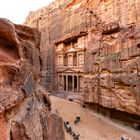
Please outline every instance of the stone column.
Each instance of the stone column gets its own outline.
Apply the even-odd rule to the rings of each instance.
[[[68,91],[68,75],[66,75],[66,91]]]
[[[57,87],[59,91],[60,89],[60,85],[59,74],[58,76],[58,80]]]
[[[72,76],[72,92],[74,92],[74,76]]]
[[[61,90],[62,90],[62,86],[63,88],[62,83],[62,75],[59,76],[60,89]]]

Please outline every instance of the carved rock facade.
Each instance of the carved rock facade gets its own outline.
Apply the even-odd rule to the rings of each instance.
[[[25,24],[33,27],[37,27],[41,32],[42,39],[40,47],[42,67],[42,84],[46,87],[51,87],[51,89],[60,90],[71,90],[76,88],[76,92],[83,95],[86,103],[96,103],[101,105],[101,106],[126,112],[140,116],[140,43],[140,19],[139,15],[140,13],[139,0],[128,1],[120,0],[66,0],[65,2],[62,0],[56,0],[55,2],[46,7],[30,13],[26,20]],[[76,54],[81,46],[84,51],[83,55],[79,60]],[[78,67],[78,61],[84,61],[82,67]],[[76,81],[81,77],[80,84]],[[73,54],[69,55],[69,50],[71,50]],[[78,74],[80,77],[75,78]],[[74,61],[75,57],[77,61]],[[60,83],[59,79],[62,79]]]
[[[56,133],[60,133],[59,137],[53,139],[57,139],[63,140],[64,136],[62,127],[63,125],[61,118],[59,116],[55,117],[51,112],[50,101],[47,92],[43,89],[41,85],[39,85],[40,81],[41,66],[39,58],[40,32],[36,29],[25,26],[20,25],[16,25],[5,19],[0,18],[0,140],[33,140],[37,139],[42,140],[51,140],[49,132],[50,128],[52,130],[54,129]],[[55,120],[59,122],[57,126],[54,125]],[[50,123],[50,116],[52,120]]]

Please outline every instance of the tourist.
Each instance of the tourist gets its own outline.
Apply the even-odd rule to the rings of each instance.
[[[125,135],[121,136],[120,140],[130,140],[132,139],[128,137],[128,134],[123,134]]]
[[[75,124],[79,122],[80,122],[80,115],[77,115],[75,120],[74,122]]]
[[[79,140],[79,138],[80,134],[75,134],[74,132],[73,139],[75,140]]]
[[[64,126],[65,126],[67,132],[71,132],[72,130],[71,126],[69,122],[64,122]]]

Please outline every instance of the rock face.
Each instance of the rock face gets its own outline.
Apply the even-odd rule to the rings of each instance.
[[[56,49],[59,44],[67,44],[67,42],[72,42],[72,40],[76,39],[80,40],[80,36],[85,38],[83,42],[81,41],[85,47],[84,60],[84,73],[82,73],[83,79],[80,93],[83,93],[85,102],[90,103],[96,103],[101,105],[101,106],[118,110],[127,112],[133,114],[140,115],[140,46],[140,6],[139,8],[140,0],[127,1],[129,0],[93,0],[57,0],[48,6],[38,10],[38,11],[30,13],[26,20],[25,25],[38,28],[41,32],[41,43],[40,48],[42,68],[41,71],[42,73],[41,84],[51,90],[53,89],[58,90],[58,76],[56,56],[57,54],[57,49]]]
[[[49,138],[50,134],[48,133],[50,129],[53,130],[61,128],[59,131],[55,131],[57,135],[57,133],[61,133],[61,137],[59,139],[64,139],[63,129],[62,128],[63,124],[61,118],[53,116],[51,112],[50,101],[47,93],[40,84],[40,76],[41,70],[39,46],[40,46],[40,32],[36,29],[20,25],[16,25],[5,19],[0,18],[0,139],[3,140],[52,140]],[[58,121],[59,125],[56,126],[51,124],[49,121],[50,115],[54,121]],[[57,139],[59,138],[54,136],[54,140]]]

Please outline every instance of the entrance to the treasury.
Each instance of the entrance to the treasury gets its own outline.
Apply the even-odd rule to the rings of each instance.
[[[74,84],[74,92],[77,92],[77,78],[78,77],[74,76],[74,82],[73,80]]]
[[[58,78],[59,78],[58,81],[58,90],[60,90],[73,92],[77,93],[75,92],[79,92],[80,83],[81,77],[82,76],[73,75],[69,75],[65,74],[67,75],[59,75]]]
[[[77,92],[77,76],[70,76],[69,74],[68,79],[68,91]],[[65,83],[64,85],[66,85]],[[64,80],[64,82],[65,82],[65,81]]]
[[[68,91],[72,91],[72,76],[68,76]]]
[[[66,91],[66,76],[64,74],[64,91]]]

